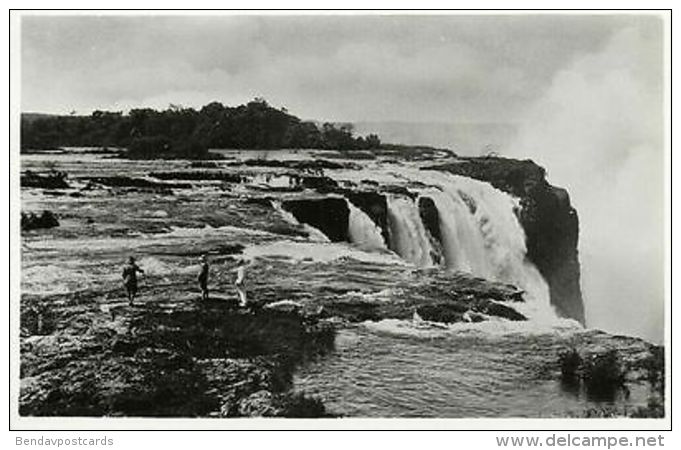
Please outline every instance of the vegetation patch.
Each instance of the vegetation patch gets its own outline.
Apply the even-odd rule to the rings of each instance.
[[[590,400],[598,402],[611,403],[619,393],[627,397],[629,393],[628,382],[632,377],[631,370],[636,369],[644,369],[644,378],[649,384],[651,392],[646,406],[632,408],[607,405],[589,408],[576,416],[580,417],[596,418],[625,417],[652,418],[660,418],[665,416],[664,405],[664,347],[652,346],[649,351],[649,355],[643,359],[630,364],[625,364],[615,349],[584,356],[577,349],[572,348],[561,353],[558,358],[561,374],[561,382],[576,393],[583,389]]]
[[[131,110],[127,115],[120,112],[95,111],[90,116],[42,116],[36,117],[22,116],[21,131],[21,151],[69,146],[76,147],[119,147],[128,149],[124,156],[133,159],[215,159],[215,155],[209,154],[208,148],[239,149],[300,149],[359,150],[378,149],[381,143],[377,135],[353,136],[353,125],[326,123],[320,125],[311,121],[304,121],[291,114],[284,108],[274,108],[261,98],[257,98],[245,104],[232,107],[214,101],[199,110],[175,105],[161,111],[148,108]]]
[[[59,226],[59,222],[54,213],[46,210],[39,214],[32,212],[21,212],[21,227],[22,231],[27,231],[37,229],[53,228]]]
[[[21,187],[28,187],[48,189],[60,189],[69,188],[69,185],[67,181],[67,174],[64,172],[54,170],[44,174],[41,174],[28,170],[22,173],[20,181]]]

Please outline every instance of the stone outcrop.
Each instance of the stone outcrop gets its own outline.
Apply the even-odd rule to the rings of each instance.
[[[442,243],[442,239],[440,227],[440,221],[439,212],[433,200],[428,197],[420,197],[418,203],[419,213],[424,226],[431,236],[441,244]]]
[[[550,185],[546,179],[545,170],[530,160],[518,160],[494,157],[482,157],[480,158],[461,158],[456,162],[426,168],[433,170],[440,170],[488,182],[497,188],[520,198],[521,208],[519,219],[525,231],[528,258],[535,264],[549,285],[552,304],[561,316],[572,318],[584,323],[584,309],[580,284],[580,268],[578,258],[578,245],[579,223],[576,210],[571,206],[569,196],[566,190]]]
[[[318,229],[328,237],[333,242],[340,242],[348,240],[348,225],[349,211],[346,201],[341,198],[330,197],[328,198],[314,198],[289,200],[282,202],[282,207],[293,215],[299,222],[307,224]]]
[[[214,181],[221,181],[225,182],[238,183],[242,182],[244,178],[240,175],[232,172],[205,170],[183,170],[179,171],[152,172],[148,175],[152,177],[163,180],[176,180],[199,181],[205,180]]]
[[[88,178],[89,182],[109,187],[126,188],[159,189],[170,189],[174,188],[179,189],[188,189],[192,188],[192,184],[182,183],[171,183],[159,182],[141,178],[136,178],[124,176],[111,176],[109,177],[92,177]]]
[[[333,344],[333,330],[301,315],[267,310],[252,312],[236,309],[230,301],[197,302],[189,299],[156,300],[149,302],[141,309],[112,305],[104,309],[90,299],[71,296],[48,308],[38,302],[24,298],[21,316],[22,344],[20,414],[43,416],[148,416],[156,417],[251,416],[319,417],[326,415],[323,405],[315,399],[289,393],[293,369],[302,359],[329,350]]]

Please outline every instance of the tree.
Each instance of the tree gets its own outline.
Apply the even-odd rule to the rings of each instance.
[[[296,148],[319,148],[336,150],[372,149],[381,146],[379,137],[371,134],[365,138],[353,136],[353,125],[325,123],[320,127],[313,122],[303,121],[288,112],[286,108],[273,108],[263,97],[257,97],[243,106],[230,107],[218,102],[210,103],[198,110],[171,103],[165,111],[146,108],[133,109],[127,114],[97,110],[88,116],[41,116],[37,118],[22,117],[21,130],[21,149],[55,148],[61,146],[112,146],[129,147],[129,157],[207,157],[207,148],[261,149]]]

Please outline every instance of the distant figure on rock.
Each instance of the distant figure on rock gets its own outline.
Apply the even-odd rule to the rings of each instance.
[[[134,302],[135,297],[137,293],[137,272],[144,273],[144,272],[135,262],[135,258],[130,255],[128,262],[123,270],[123,280],[126,290],[130,305],[132,306]]]
[[[235,270],[236,274],[236,278],[234,284],[238,293],[240,302],[240,306],[244,307],[247,306],[247,299],[245,287],[245,270],[248,265],[247,261],[243,259],[239,260],[239,261]]]
[[[202,294],[202,300],[208,300],[209,296],[208,284],[209,266],[206,255],[202,255],[200,259],[201,263],[201,270],[199,274],[198,279],[199,284]]]

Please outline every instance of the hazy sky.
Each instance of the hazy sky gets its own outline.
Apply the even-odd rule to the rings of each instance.
[[[139,106],[166,107],[171,103],[197,107],[214,100],[235,105],[260,95],[302,117],[325,120],[370,121],[392,120],[430,122],[509,122],[548,88],[556,72],[584,53],[598,51],[618,30],[633,26],[659,41],[659,21],[633,16],[514,16],[318,16],[312,17],[252,16],[230,17],[128,16],[24,17],[22,21],[22,111],[87,113],[95,109],[125,110]]]

